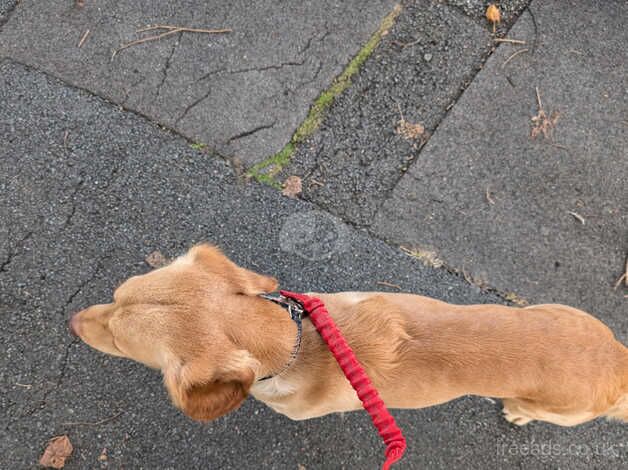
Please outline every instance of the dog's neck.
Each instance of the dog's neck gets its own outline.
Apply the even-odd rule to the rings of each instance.
[[[286,371],[285,366],[290,362],[295,350],[295,344],[297,340],[298,332],[297,326],[285,308],[271,301],[258,297],[247,297],[246,307],[243,313],[247,317],[242,321],[235,322],[231,334],[238,346],[250,352],[253,357],[259,361],[260,365],[256,373],[257,379],[275,375],[279,372]]]

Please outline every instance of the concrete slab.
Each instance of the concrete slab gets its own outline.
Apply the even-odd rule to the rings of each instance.
[[[148,270],[143,258],[155,248],[172,257],[199,240],[215,240],[240,264],[278,276],[284,286],[299,290],[386,289],[377,280],[399,284],[403,289],[462,303],[498,301],[494,296],[480,293],[455,276],[429,268],[300,201],[285,198],[269,187],[242,184],[223,162],[191,149],[183,139],[97,98],[6,60],[0,67],[0,225],[9,238],[0,261],[0,313],[3,319],[0,342],[5,345],[0,360],[0,414],[6,418],[0,431],[0,467],[5,468],[33,468],[49,437],[67,432],[76,449],[66,468],[288,468],[376,468],[381,461],[382,447],[364,412],[293,423],[250,399],[240,411],[206,426],[189,421],[170,405],[158,373],[132,363],[102,355],[72,341],[65,329],[66,318],[74,309],[110,299],[112,289],[127,276]],[[540,424],[514,430],[499,415],[499,406],[484,400],[468,398],[422,411],[395,412],[409,440],[408,455],[397,468],[485,468],[559,466],[564,468],[619,467],[627,464],[623,425],[601,422],[567,430]],[[323,225],[338,235],[331,240],[316,240],[311,228]],[[290,240],[312,240],[298,246]],[[543,453],[531,450],[543,443]]]
[[[402,117],[410,123],[420,123],[429,134],[434,130],[458,95],[483,62],[491,46],[490,34],[457,10],[436,2],[419,1],[407,3],[394,25],[354,79],[352,86],[339,96],[316,133],[298,149],[289,167],[285,169],[282,178],[294,174],[304,177],[304,197],[354,224],[365,225],[371,224],[373,215],[419,152],[422,137],[407,139],[395,131]]]
[[[535,2],[513,27],[509,36],[527,41],[524,46],[501,45],[451,111],[377,215],[372,230],[390,241],[434,250],[448,265],[504,291],[513,291],[534,302],[563,302],[584,308],[603,317],[626,343],[628,332],[626,289],[613,290],[613,284],[623,271],[628,247],[628,154],[628,129],[626,125],[626,45],[628,34],[624,24],[628,9],[625,2],[613,1],[593,5],[585,2]],[[532,118],[539,112],[535,88],[539,90],[543,106],[550,120],[553,112],[560,113],[552,136],[531,138]]]
[[[38,2],[23,0],[0,33],[0,54],[46,71],[74,85],[91,91],[125,107],[139,112],[197,141],[206,143],[224,155],[237,157],[248,165],[268,157],[282,148],[305,117],[311,103],[343,68],[377,28],[381,20],[393,8],[394,0],[377,0],[366,3],[355,1],[286,2],[279,9],[274,1],[228,2],[189,0],[175,3],[131,0],[86,2],[82,9],[67,1]],[[232,33],[220,35],[181,33],[125,49],[112,58],[112,52],[124,44],[141,37],[137,29],[156,24],[176,25],[200,28],[232,28]],[[89,29],[89,35],[79,49],[80,40]]]

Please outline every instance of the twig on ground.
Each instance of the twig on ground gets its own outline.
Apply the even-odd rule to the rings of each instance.
[[[538,107],[539,112],[543,110],[543,108],[539,90],[538,87],[535,87],[537,101]]]
[[[576,219],[583,225],[585,225],[585,220],[582,216],[577,213],[572,211],[568,211],[568,214],[572,215],[575,219]]]
[[[80,49],[85,42],[90,33],[90,29],[87,29],[81,38],[77,46]]]
[[[419,39],[408,43],[404,43],[398,40],[392,41],[395,44],[399,46],[403,49],[407,47],[409,47],[419,43],[421,40]]]
[[[522,49],[518,50],[511,55],[506,59],[502,65],[502,68],[506,66],[510,61],[516,57],[521,54],[529,51],[529,49],[525,48],[526,49]]]
[[[514,44],[525,45],[526,43],[526,41],[514,39],[506,38],[495,38],[494,41],[500,43],[509,43]]]
[[[155,26],[150,26],[137,30],[138,33],[157,30],[166,30],[165,32],[132,41],[121,46],[113,52],[112,59],[116,56],[118,52],[132,46],[160,39],[178,33],[187,32],[192,33],[215,34],[219,34],[232,32],[232,30],[228,28],[222,29],[207,29],[191,28],[168,25],[153,25]]]
[[[619,277],[614,286],[614,289],[617,289],[622,282],[623,280],[625,286],[628,287],[628,256],[627,254],[625,264],[624,273]]]
[[[94,422],[67,422],[61,423],[65,426],[95,426],[109,422],[115,419],[125,412],[122,410],[117,413],[107,418]]]
[[[464,268],[461,271],[463,277],[468,284],[473,285],[477,285],[477,284],[472,277],[468,274]]]
[[[67,146],[69,134],[69,130],[66,130],[64,134],[63,143],[64,150],[68,151],[67,150]]]
[[[384,281],[377,281],[377,284],[380,285],[388,287],[395,288],[399,290],[402,290],[401,286],[391,283]]]
[[[325,185],[321,182],[312,178],[309,181],[308,187],[317,186],[323,186]]]
[[[566,151],[570,151],[570,149],[569,148],[565,146],[560,144],[552,143],[552,146]]]
[[[33,385],[29,384],[15,383],[15,385],[20,387],[25,388],[28,390],[29,390],[33,387],[31,386]]]
[[[489,204],[494,205],[495,205],[495,201],[494,200],[491,196],[490,187],[488,186],[487,185],[485,195],[487,200]]]
[[[219,34],[232,32],[232,29],[228,28],[218,29],[209,29],[191,28],[178,26],[168,25],[153,25],[137,30],[138,33],[147,31],[151,31],[159,29],[164,29],[172,31],[183,32],[199,33],[212,34]]]

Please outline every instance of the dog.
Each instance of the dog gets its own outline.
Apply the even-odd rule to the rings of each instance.
[[[537,420],[570,427],[603,416],[628,422],[628,350],[601,321],[578,309],[556,304],[537,305],[521,308],[498,305],[453,305],[427,297],[403,293],[347,292],[330,294],[310,293],[321,299],[389,408],[421,408],[440,404],[468,394],[502,399],[505,419],[519,426]],[[210,421],[237,409],[250,394],[291,419],[300,420],[363,408],[358,398],[307,316],[300,329],[282,305],[260,295],[274,292],[279,286],[275,279],[237,266],[215,247],[201,243],[165,267],[129,279],[115,290],[112,304],[94,305],[71,316],[70,330],[91,347],[108,354],[128,358],[160,370],[173,404],[195,420]]]

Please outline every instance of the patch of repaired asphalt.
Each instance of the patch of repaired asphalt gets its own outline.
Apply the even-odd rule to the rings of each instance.
[[[316,133],[299,147],[291,163],[280,176],[281,180],[291,174],[303,176],[304,197],[350,222],[363,226],[369,225],[377,209],[419,153],[422,138],[406,139],[395,131],[402,117],[409,122],[421,124],[429,135],[434,130],[483,62],[492,44],[488,32],[454,9],[429,1],[407,2],[393,27],[373,54],[365,63],[349,88],[339,96]]]
[[[627,79],[625,46],[626,32],[624,19],[628,13],[625,1],[604,2],[603,6],[574,1],[557,3],[535,1],[511,29],[511,36],[526,41],[526,45],[501,45],[467,89],[376,216],[371,230],[389,241],[434,251],[451,267],[465,270],[469,275],[503,291],[513,291],[533,302],[559,302],[581,307],[604,319],[625,343],[628,338],[626,289],[612,287],[623,271],[628,245],[628,201],[626,197],[628,132],[625,121]],[[537,88],[548,119],[559,112],[552,135],[532,137],[532,117],[538,114]]]
[[[48,72],[74,85],[91,91],[129,109],[135,110],[197,141],[203,142],[224,155],[236,157],[249,166],[282,149],[305,117],[311,102],[341,71],[375,30],[394,4],[393,0],[377,0],[366,3],[354,1],[287,2],[280,8],[270,0],[251,2],[211,2],[196,0],[160,3],[158,9],[152,1],[113,1],[85,2],[84,8],[76,8],[73,2],[32,2],[24,0],[0,34],[0,54]],[[122,45],[140,37],[136,30],[156,23],[201,28],[232,28],[229,34],[178,33],[162,39],[127,48],[112,58],[113,51]],[[89,34],[80,49],[77,45],[88,29]]]

